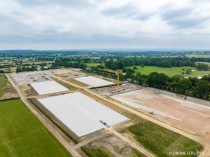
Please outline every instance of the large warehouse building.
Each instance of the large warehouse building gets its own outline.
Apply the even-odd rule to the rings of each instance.
[[[51,113],[63,124],[68,128],[76,135],[80,137],[102,129],[106,127],[103,123],[103,122],[107,124],[108,125],[113,125],[127,121],[129,119],[121,114],[105,106],[91,98],[79,92],[74,92],[76,93],[71,93],[63,95],[49,97],[47,98],[38,99],[39,103],[46,109]]]
[[[31,83],[31,85],[36,91],[39,95],[48,94],[54,93],[67,91],[68,89],[65,87],[54,81],[46,81],[42,82],[39,82]]]
[[[88,77],[83,77],[75,78],[75,80],[79,81],[88,85],[91,87],[97,87],[110,86],[115,84],[115,83],[105,80],[92,76],[86,76]]]

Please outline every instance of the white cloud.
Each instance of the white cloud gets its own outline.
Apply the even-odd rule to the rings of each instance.
[[[85,0],[81,1],[71,0],[60,0],[62,1],[48,0],[43,1],[37,0],[33,1],[21,0],[8,0],[6,1],[0,0],[0,47],[5,48],[12,49],[24,47],[33,49],[52,48],[62,49],[71,48],[83,48],[90,47],[94,48],[107,47],[120,48],[124,47],[143,48],[194,48],[210,48],[206,41],[210,39],[210,2],[207,0],[200,1],[190,0],[133,0],[123,0],[119,1],[107,0]]]

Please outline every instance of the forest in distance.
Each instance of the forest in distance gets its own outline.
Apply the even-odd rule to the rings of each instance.
[[[165,90],[187,95],[208,100],[210,100],[210,52],[204,52],[200,51],[195,53],[190,51],[182,52],[165,52],[167,51],[159,52],[147,52],[149,51],[141,52],[118,52],[93,51],[59,51],[61,52],[54,51],[50,52],[46,51],[19,51],[15,53],[15,51],[8,51],[8,53],[0,51],[0,73],[11,72],[17,72],[32,71],[65,68],[79,68],[86,72],[101,75],[107,77],[116,78],[115,74],[105,72],[100,69],[107,69],[121,71],[126,74],[119,77],[123,81],[127,81],[141,85],[152,87]]]

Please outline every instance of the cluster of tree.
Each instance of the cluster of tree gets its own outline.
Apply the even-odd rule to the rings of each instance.
[[[184,57],[169,57],[151,58],[135,57],[131,57],[129,58],[120,58],[105,60],[101,61],[105,66],[106,68],[114,70],[118,69],[122,69],[129,66],[145,66],[143,65],[150,66],[169,67],[173,67],[188,66],[194,66],[195,64],[196,63],[192,62],[190,58]]]
[[[195,65],[196,68],[201,71],[208,71],[209,69],[209,68],[208,64],[200,63],[199,63]]]
[[[8,68],[15,67],[15,65],[10,64],[12,65],[6,64],[4,65],[0,65],[0,68]]]
[[[5,73],[5,71],[4,70],[0,70],[0,73]]]
[[[191,61],[194,62],[210,62],[210,58],[204,58],[206,57],[200,58],[196,58],[195,57],[191,58]]]
[[[117,75],[116,77],[116,74],[105,72],[101,70],[98,69],[102,69],[105,68],[99,65],[98,67],[94,67],[88,68],[85,70],[86,72],[99,75],[110,78],[116,79]]]
[[[148,75],[144,75],[139,72],[136,73],[134,69],[129,68],[122,70],[127,73],[126,74],[120,78],[123,80],[128,80],[128,79],[133,82],[138,84],[165,90],[171,91],[177,93],[183,94],[200,98],[208,100],[210,100],[210,75],[206,76],[205,75],[202,79],[194,78],[185,78],[182,76],[176,76],[170,77],[162,73],[153,72]]]
[[[37,71],[37,69],[38,71],[37,66],[33,65],[29,67],[22,66],[18,66],[16,70],[16,72],[20,72],[31,71]]]
[[[55,69],[65,67],[69,67],[76,68],[85,69],[87,66],[84,64],[77,61],[78,62],[72,62],[70,58],[59,58],[55,60],[52,64],[51,69]]]

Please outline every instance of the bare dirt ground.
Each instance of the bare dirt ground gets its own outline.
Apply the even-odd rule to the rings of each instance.
[[[75,78],[87,76],[87,74],[82,73],[80,70],[76,69],[56,69],[58,70],[53,70],[50,72],[51,74],[56,76],[57,77],[61,78],[65,80],[69,80],[73,78]]]
[[[110,136],[100,138],[95,140],[91,142],[84,146],[90,149],[92,148],[94,149],[98,148],[102,148],[101,147],[105,149],[109,152],[111,156],[116,157],[137,157],[137,156],[134,151],[132,147],[128,146],[130,145],[126,143],[126,142],[122,140],[118,137],[117,136],[109,135]]]
[[[51,80],[51,78],[48,74],[48,71],[36,71],[34,72],[28,72],[18,73],[14,73],[10,74],[10,75],[15,83],[15,84],[19,86],[29,84],[35,82],[40,82],[48,80]]]
[[[171,125],[188,131],[192,131],[197,134],[199,135],[203,135],[207,138],[210,139],[210,107],[205,106],[185,100],[177,98],[162,94],[157,94],[146,89],[142,89],[140,90],[117,95],[111,97],[126,104],[138,110],[141,110],[148,113],[148,112],[152,112],[155,114],[154,116]]]
[[[35,96],[39,95],[33,88],[30,84],[28,84],[24,85],[18,86],[21,91],[24,95],[24,96],[28,97]]]
[[[0,98],[0,100],[9,99],[14,98],[18,98],[19,96],[17,92],[13,86],[8,82],[5,89],[4,88],[4,93]]]
[[[105,87],[90,89],[92,91],[101,95],[102,96],[109,96],[117,94],[119,94],[132,91],[137,90],[141,88],[141,86],[129,83],[127,83],[122,85],[121,85],[117,87],[118,86]]]

